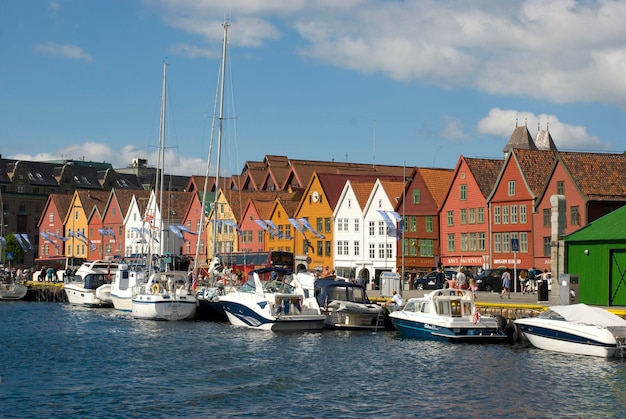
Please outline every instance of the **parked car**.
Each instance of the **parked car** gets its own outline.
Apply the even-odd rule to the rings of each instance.
[[[477,286],[480,291],[490,291],[501,292],[502,288],[501,286],[502,276],[504,269],[500,268],[494,269],[486,269],[481,272],[475,277],[475,281]]]
[[[414,288],[418,290],[431,289],[436,289],[436,277],[437,271],[431,271],[423,276],[414,280]],[[445,285],[445,281],[452,278],[457,273],[457,269],[447,268],[445,270],[444,287]],[[468,272],[465,273],[468,274]]]

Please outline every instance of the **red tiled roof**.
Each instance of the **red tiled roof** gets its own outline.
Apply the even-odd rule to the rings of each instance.
[[[626,154],[593,153],[589,152],[560,152],[559,154],[561,159],[570,173],[573,180],[584,194],[590,199],[595,200],[622,201],[626,199],[626,176],[623,174],[626,167]]]
[[[502,168],[503,163],[503,159],[494,159],[474,158],[464,157],[462,156],[477,184],[481,192],[485,198],[490,195],[494,187],[496,181]]]

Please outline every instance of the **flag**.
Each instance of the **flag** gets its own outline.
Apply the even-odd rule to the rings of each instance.
[[[174,225],[170,225],[169,228],[176,236],[177,237],[184,241],[185,241],[184,235],[178,227]]]
[[[232,220],[224,220],[223,223],[232,227],[236,230],[238,234],[241,234],[241,231],[238,225]]]
[[[305,235],[305,231],[297,220],[293,218],[288,218],[289,221],[294,227],[298,231],[302,234]]]
[[[28,249],[31,250],[33,249],[32,245],[29,239],[28,240],[28,235],[24,233],[21,234],[21,235],[24,241],[28,246]]]
[[[64,242],[68,241],[70,239],[67,237],[60,236],[54,233],[50,232],[48,233],[46,233],[50,236],[60,240]]]
[[[192,273],[192,289],[195,290],[196,290],[197,286],[197,277],[195,273]]]
[[[28,249],[22,238],[20,234],[16,233],[14,233],[14,236],[25,253],[26,252],[28,251]]]
[[[314,230],[306,218],[299,218],[298,221],[303,224],[305,228],[312,232],[315,236],[321,239],[322,239],[326,238],[320,233]]]

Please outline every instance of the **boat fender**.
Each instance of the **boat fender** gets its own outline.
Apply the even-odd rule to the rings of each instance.
[[[153,294],[157,294],[160,293],[161,288],[159,284],[158,283],[154,283],[151,287],[151,291]]]
[[[495,318],[497,322],[499,331],[504,332],[507,324],[507,321],[504,316],[500,315],[496,315]]]
[[[512,321],[509,321],[505,327],[505,334],[506,332],[508,342],[512,344],[520,341],[521,339],[519,330],[519,326]]]

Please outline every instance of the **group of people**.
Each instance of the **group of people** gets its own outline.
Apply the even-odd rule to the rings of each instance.
[[[547,269],[542,272],[535,268],[533,268],[527,271],[522,271],[519,278],[522,292],[522,294],[530,293],[535,294],[538,289],[538,284],[540,284],[544,281],[548,282],[550,279],[550,275]],[[506,268],[502,275],[502,290],[500,296],[501,300],[505,294],[508,294],[508,298],[510,299],[511,280],[510,269]]]

